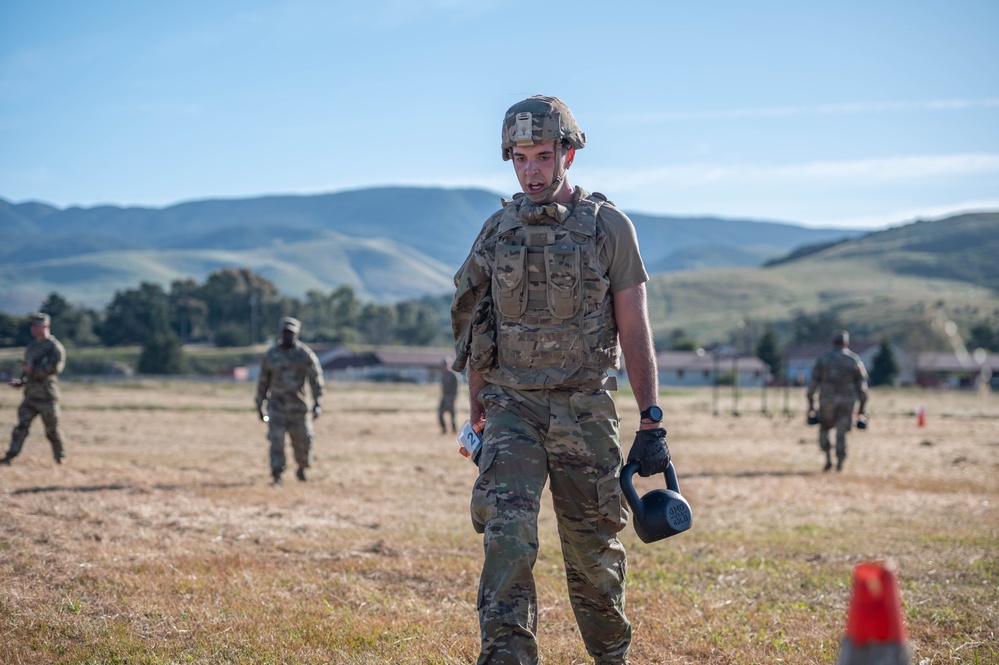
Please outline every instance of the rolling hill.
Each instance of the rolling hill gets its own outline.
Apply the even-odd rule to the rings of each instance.
[[[649,283],[650,316],[659,335],[678,327],[699,339],[722,339],[748,321],[787,321],[797,313],[834,312],[855,328],[855,333],[873,338],[886,334],[897,340],[907,340],[917,349],[923,341],[912,337],[929,333],[942,338],[947,319],[963,323],[999,317],[999,212],[961,215],[933,222],[924,221],[873,233],[807,251],[798,251],[765,267],[721,269],[655,275]]]
[[[36,308],[49,292],[57,291],[73,303],[102,309],[118,290],[133,288],[145,280],[167,287],[173,279],[192,278],[201,281],[214,270],[227,266],[248,267],[273,281],[283,293],[301,298],[309,288],[330,291],[343,284],[352,285],[362,298],[386,302],[440,293],[450,288],[452,275],[464,258],[483,221],[499,207],[500,195],[485,190],[400,187],[385,187],[309,196],[274,196],[244,199],[191,201],[163,208],[102,206],[60,209],[37,201],[17,204],[0,199],[0,230],[6,240],[0,246],[0,311],[20,313]],[[862,233],[830,229],[813,229],[785,223],[713,218],[660,217],[634,212],[633,217],[650,271],[657,272],[731,266],[757,266],[802,245],[841,240]]]

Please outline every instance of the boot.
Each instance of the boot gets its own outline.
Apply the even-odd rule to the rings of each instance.
[[[832,468],[832,464],[831,457],[828,451],[826,453],[826,460],[825,464],[823,468],[823,472],[827,472]]]

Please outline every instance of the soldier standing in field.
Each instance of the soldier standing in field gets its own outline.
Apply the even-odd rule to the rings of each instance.
[[[567,106],[556,97],[534,96],[509,108],[502,123],[502,157],[512,161],[522,191],[486,221],[457,276],[452,321],[457,356],[452,369],[468,368],[471,422],[486,421],[471,502],[472,523],[484,537],[485,558],[477,595],[482,645],[477,663],[538,663],[537,600],[533,571],[538,551],[537,521],[543,487],[549,481],[562,547],[571,605],[587,651],[597,664],[626,663],[632,631],[624,610],[626,553],[617,536],[629,519],[618,479],[623,464],[616,407],[608,391],[617,387],[607,372],[617,367],[619,341],[642,419],[628,458],[640,460],[643,477],[663,472],[670,461],[658,398],[657,375],[644,286],[647,278],[632,222],[602,195],[571,186],[566,173],[586,140]]]
[[[450,364],[448,359],[444,358],[442,362],[441,385],[441,396],[438,409],[438,418],[442,435],[448,432],[445,419],[445,412],[450,415],[451,432],[456,432],[456,410],[455,405],[458,387],[458,380],[457,376],[450,368]]]
[[[259,418],[268,424],[268,438],[270,442],[270,465],[274,484],[279,485],[286,466],[285,445],[285,433],[290,438],[297,467],[296,477],[301,481],[306,481],[305,469],[311,466],[314,435],[312,421],[322,414],[321,401],[324,391],[324,381],[322,369],[314,352],[298,340],[301,324],[296,318],[286,317],[282,321],[279,341],[270,347],[262,360],[255,401]],[[311,413],[306,399],[305,386],[307,381],[310,385],[313,403]],[[263,407],[266,400],[266,415]]]
[[[22,377],[10,380],[11,387],[24,389],[24,397],[18,409],[18,422],[12,431],[9,449],[4,457],[0,459],[0,464],[8,465],[20,452],[28,434],[31,423],[36,416],[41,416],[55,461],[58,465],[66,457],[61,434],[58,427],[60,395],[57,376],[65,367],[65,348],[50,332],[50,316],[44,313],[34,313],[31,318],[31,332],[33,339],[26,347],[22,367]]]
[[[842,329],[834,335],[831,348],[819,356],[813,367],[807,394],[809,414],[815,414],[814,402],[815,392],[819,390],[819,408],[817,413],[819,422],[819,444],[826,457],[823,471],[829,471],[832,467],[829,431],[834,428],[836,432],[836,470],[840,472],[847,454],[846,435],[852,428],[854,407],[859,400],[858,413],[864,416],[868,396],[867,373],[864,363],[857,354],[849,350],[849,332]]]

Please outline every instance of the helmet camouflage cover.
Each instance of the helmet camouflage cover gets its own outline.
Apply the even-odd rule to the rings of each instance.
[[[505,115],[502,128],[502,155],[504,161],[510,160],[514,146],[527,146],[546,141],[564,139],[574,148],[581,149],[585,144],[585,135],[580,129],[567,105],[556,97],[539,95],[535,95],[514,105],[508,109]]]

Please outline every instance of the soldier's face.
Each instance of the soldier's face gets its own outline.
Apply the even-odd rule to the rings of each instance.
[[[45,324],[32,323],[30,327],[31,333],[33,337],[37,340],[41,340],[47,337],[49,333],[49,326]]]
[[[283,329],[281,332],[282,345],[286,347],[294,345],[297,335],[298,334],[289,329]]]
[[[574,150],[562,153],[556,161],[555,140],[528,146],[512,148],[512,161],[522,190],[534,203],[542,203],[553,197],[542,195],[555,179],[556,174],[571,164]]]

